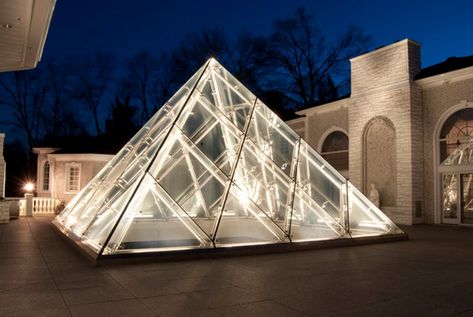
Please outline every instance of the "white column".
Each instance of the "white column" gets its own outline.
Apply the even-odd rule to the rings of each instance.
[[[26,217],[30,217],[33,216],[33,194],[31,193],[25,193],[25,215]]]

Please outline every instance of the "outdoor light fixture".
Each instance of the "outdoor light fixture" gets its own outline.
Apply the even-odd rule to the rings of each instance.
[[[34,188],[34,184],[32,182],[28,182],[24,184],[23,189],[25,192],[29,193],[33,192]]]
[[[303,242],[386,235],[393,237],[405,237],[402,231],[305,141],[237,80],[214,59],[210,59],[161,109],[64,209],[54,220],[56,227],[94,258],[136,253],[167,252],[188,249],[210,249],[272,244],[294,245]]]

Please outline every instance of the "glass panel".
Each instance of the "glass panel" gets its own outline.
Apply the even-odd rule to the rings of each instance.
[[[402,233],[402,231],[386,216],[355,187],[350,183],[348,183],[350,212],[349,213],[350,232],[352,237],[384,234],[389,233]]]
[[[247,193],[250,200],[254,203],[283,230],[286,228],[286,220],[289,215],[288,210],[290,210],[292,196],[291,189],[293,182],[286,174],[267,157],[252,143],[247,140],[244,144],[234,177],[234,181],[243,192]]]
[[[294,200],[293,211],[291,219],[291,237],[292,241],[301,241],[320,240],[337,238],[341,236],[343,232],[343,229],[338,220],[334,219],[324,208],[311,199],[307,193],[298,186],[297,186]]]
[[[287,175],[292,176],[292,170],[294,155],[299,136],[268,108],[264,104],[258,103],[252,118],[248,132],[248,137],[257,144],[260,149],[270,158],[275,162],[278,167],[284,171]]]
[[[199,101],[192,106],[178,121],[177,124],[199,149],[226,174],[229,175],[236,158],[236,151],[238,147],[239,141],[242,137],[242,133],[232,125],[212,106],[205,106]]]
[[[442,213],[444,219],[457,219],[458,210],[457,201],[457,175],[449,174],[442,175],[443,180],[442,185],[443,183],[443,201],[442,206],[443,210]]]
[[[104,252],[106,254],[133,252],[166,251],[201,247],[212,247],[212,243],[210,239],[194,222],[172,199],[149,174],[147,174],[123,216],[108,245]]]
[[[110,201],[102,207],[100,211],[95,214],[93,219],[90,224],[90,227],[84,233],[83,238],[83,242],[89,246],[97,252],[99,252],[108,237],[111,233],[111,231],[116,224],[118,219],[125,209],[125,208],[132,196],[139,182],[140,178],[138,178],[136,182],[123,189],[121,193],[116,199]]]
[[[314,150],[306,143],[302,139],[299,160],[299,165],[297,176],[297,183],[319,206],[323,206],[324,210],[334,218],[339,220],[339,210],[341,210],[341,189],[345,183],[345,179],[332,167]]]
[[[473,174],[470,173],[466,174],[461,174],[462,183],[461,181],[462,189],[462,223],[473,224]]]
[[[173,200],[180,205],[187,214],[209,235],[211,234],[214,221],[219,209],[224,189],[228,179],[209,158],[204,155],[197,146],[190,141],[185,135],[174,129],[170,136],[169,142],[173,142],[168,150],[160,153],[156,162],[150,170],[150,174],[154,177]]]
[[[206,63],[177,91],[163,107],[165,108],[169,116],[174,119],[180,112],[183,105],[187,102],[193,102],[189,99],[195,98],[196,94],[189,98],[190,93],[193,92],[194,87],[199,88],[197,87],[205,83],[205,78],[208,76],[209,70]],[[205,70],[204,74],[201,73]],[[200,79],[199,83],[196,82]]]
[[[82,209],[93,195],[96,189],[96,187],[91,186],[87,186],[71,200],[65,208],[55,219],[56,221],[60,223],[65,227],[71,231],[73,226],[77,223],[79,214]]]
[[[216,234],[215,242],[216,246],[225,246],[246,245],[270,243],[275,243],[287,241],[287,238],[282,230],[277,226],[255,205],[251,201],[248,194],[240,190],[232,183],[229,194],[222,213],[221,218]]]
[[[147,139],[146,144],[146,149],[143,149],[141,155],[136,157],[134,161],[128,163],[126,169],[119,170],[118,168],[113,169],[97,189],[87,197],[83,197],[79,204],[74,208],[74,212],[70,212],[69,216],[74,223],[77,219],[81,219],[80,223],[74,224],[74,227],[69,228],[77,235],[82,235],[91,222],[96,216],[97,211],[104,205],[115,199],[123,192],[123,188],[127,188],[128,184],[135,181],[138,177],[143,175],[142,171],[146,170],[150,162],[154,157],[162,142],[166,133],[161,133],[158,139],[154,140],[154,143],[150,143],[151,138]]]
[[[219,112],[237,127],[238,127],[240,131],[244,131],[246,121],[253,107],[256,97],[240,83],[233,78],[230,74],[217,63],[211,65],[212,72],[203,86],[199,89],[201,93],[201,103],[206,104],[213,105]]]

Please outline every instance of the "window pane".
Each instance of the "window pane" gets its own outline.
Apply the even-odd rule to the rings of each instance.
[[[46,191],[49,191],[50,173],[50,165],[48,161],[47,160],[44,164],[43,171],[43,184],[42,189]]]
[[[473,108],[467,108],[458,111],[449,117],[443,126],[440,135],[440,152],[441,156],[440,161],[442,162],[460,146],[458,145],[465,143],[468,137],[473,134]]]
[[[344,133],[340,131],[336,131],[329,134],[324,141],[322,148],[322,157],[330,163],[336,170],[341,171],[347,171],[349,162],[348,140],[348,136]]]

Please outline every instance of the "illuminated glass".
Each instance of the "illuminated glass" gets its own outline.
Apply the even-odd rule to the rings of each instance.
[[[53,221],[60,230],[98,256],[146,252],[163,252],[180,250],[282,243],[289,244],[299,242],[402,233],[403,232],[288,126],[216,61],[212,58],[192,77],[68,205]]]

